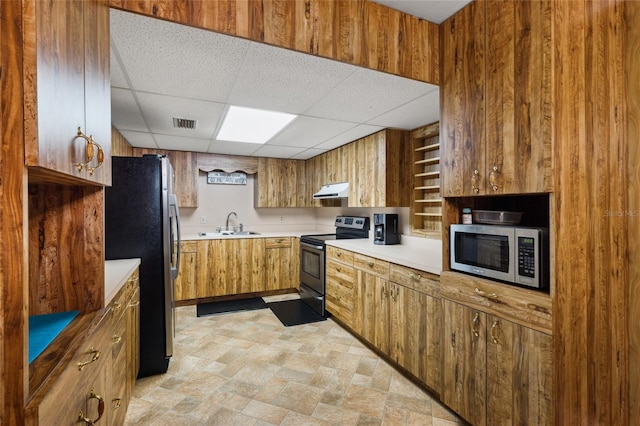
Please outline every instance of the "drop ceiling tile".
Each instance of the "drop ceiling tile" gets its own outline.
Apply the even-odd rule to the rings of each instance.
[[[254,154],[257,150],[263,146],[262,144],[244,143],[239,143],[224,141],[213,140],[210,144],[208,151],[210,153],[215,153],[233,155],[241,155],[250,156]]]
[[[248,50],[244,62],[235,82],[229,98],[230,104],[299,114],[309,109],[313,105],[326,93],[335,87],[356,71],[357,67],[334,61],[328,60],[307,54],[257,43],[252,43]]]
[[[223,103],[219,103],[146,93],[137,93],[138,100],[151,132],[179,136],[210,139],[214,137],[217,126],[223,116],[225,107]],[[185,129],[173,128],[173,117],[197,120],[197,129]]]
[[[294,159],[305,160],[327,152],[327,150],[312,148],[310,148],[290,158]]]
[[[128,82],[125,75],[115,51],[114,50],[113,45],[110,50],[110,83],[112,87],[129,88]]]
[[[142,148],[159,149],[153,137],[150,133],[146,133],[131,131],[122,130],[118,129],[125,139],[134,147]]]
[[[231,87],[240,67],[249,42],[239,38],[222,35],[207,31],[116,10],[111,10],[111,38],[125,65],[126,70],[134,90],[152,92],[168,95],[222,102],[226,101]]]
[[[280,158],[291,158],[306,150],[303,148],[291,147],[268,145],[264,145],[252,154],[255,156],[263,157]]]
[[[125,89],[111,88],[111,119],[114,126],[120,130],[126,130],[142,132],[148,132],[149,130],[144,120],[144,118],[133,95],[132,91]]]
[[[301,147],[313,147],[342,133],[356,126],[357,124],[342,121],[332,120],[303,116],[299,116],[288,126],[267,143],[269,145],[292,146]]]
[[[359,68],[355,73],[321,99],[317,104],[307,111],[304,115],[309,115],[362,123],[366,122],[392,109],[396,108],[429,92],[436,86],[417,81],[363,68]]]
[[[359,125],[333,138],[322,143],[314,148],[330,150],[343,145],[377,132],[384,129],[383,127],[367,125]]]
[[[207,152],[211,139],[204,139],[188,137],[183,137],[171,135],[160,135],[156,134],[155,137],[159,149],[200,152]]]
[[[384,127],[390,127],[407,130],[411,130],[439,120],[439,89],[437,88],[431,92],[381,115],[366,123]]]

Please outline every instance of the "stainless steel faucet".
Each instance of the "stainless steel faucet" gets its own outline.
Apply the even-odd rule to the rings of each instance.
[[[229,228],[229,220],[231,215],[235,215],[236,219],[238,219],[237,213],[232,211],[232,212],[229,213],[226,219],[226,223],[225,230],[227,231],[231,230]]]

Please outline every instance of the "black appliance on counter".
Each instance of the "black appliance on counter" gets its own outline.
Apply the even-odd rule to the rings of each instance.
[[[321,315],[326,317],[325,306],[325,279],[326,241],[345,239],[368,239],[370,226],[368,217],[337,216],[335,222],[336,230],[335,234],[326,234],[304,235],[300,237],[300,299]]]
[[[138,378],[166,372],[173,352],[174,320],[173,280],[177,277],[180,254],[180,235],[179,214],[176,197],[173,192],[174,184],[174,173],[169,160],[164,156],[149,155],[141,157],[112,157],[112,186],[105,189],[105,245],[106,259],[140,258],[139,276],[140,284],[140,367]]]
[[[374,213],[374,244],[383,245],[399,244],[400,242],[399,223],[398,214]]]

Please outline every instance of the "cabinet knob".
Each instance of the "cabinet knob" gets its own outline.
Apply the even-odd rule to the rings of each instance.
[[[419,274],[409,273],[410,278],[416,281],[420,281],[421,277],[421,274]]]
[[[473,334],[475,337],[479,337],[479,333],[480,319],[479,313],[476,313],[473,319],[472,324],[472,330]]]
[[[480,180],[479,171],[475,169],[471,177],[471,184],[472,190],[475,194],[479,193],[479,178]]]
[[[491,337],[494,344],[498,344],[499,343],[498,336],[498,329],[499,321],[497,320],[495,320],[492,325],[491,328]]]
[[[491,187],[493,191],[497,191],[498,189],[498,181],[500,173],[499,168],[495,165],[494,165],[489,175],[489,182]]]

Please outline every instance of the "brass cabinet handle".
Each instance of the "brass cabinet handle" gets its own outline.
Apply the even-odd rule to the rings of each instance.
[[[489,182],[491,187],[493,191],[497,191],[498,190],[497,179],[498,181],[498,176],[500,173],[499,168],[495,165],[494,165],[489,175]]]
[[[113,340],[112,344],[115,345],[121,342],[122,341],[122,337],[121,336],[113,335]]]
[[[471,177],[471,184],[472,190],[475,194],[479,193],[479,178],[480,180],[479,171],[475,169]]]
[[[479,313],[476,313],[473,319],[472,324],[472,330],[473,334],[475,337],[479,337],[479,333],[480,319]]]
[[[86,163],[75,163],[79,173],[92,162],[94,157],[94,142],[91,136],[87,136],[81,131],[81,127],[78,127],[77,133],[73,140],[80,138],[86,140],[86,146],[85,150],[86,154]]]
[[[388,294],[386,288],[386,284],[383,284],[382,289],[382,295],[386,297]]]
[[[117,302],[114,303],[114,309],[113,307],[114,312],[118,312],[121,308],[122,307],[121,303]]]
[[[492,325],[491,328],[491,336],[494,344],[498,344],[498,329],[499,321],[497,320],[495,320]]]
[[[98,150],[97,155],[97,165],[98,166],[94,167],[87,168],[88,172],[91,177],[95,171],[96,170],[102,167],[102,166],[104,162],[104,151],[102,147],[97,143],[94,141],[91,142],[96,146]]]
[[[336,267],[336,271],[339,272],[341,272],[341,268],[340,267]]]
[[[90,347],[89,352],[92,355],[90,360],[84,362],[80,362],[77,364],[80,371],[87,365],[88,365],[98,360],[100,356],[100,351],[94,348],[95,347]]]
[[[478,288],[475,288],[475,293],[480,296],[488,299],[492,301],[496,302],[499,300],[499,296],[495,293],[487,293],[483,291]]]
[[[374,262],[369,261],[368,263],[367,261],[367,265],[371,268],[374,266]]]
[[[130,307],[135,307],[141,304],[140,303],[139,301],[138,301],[135,302],[128,305]]]
[[[116,410],[120,408],[122,404],[122,398],[119,398],[117,397],[112,399],[112,411]]]
[[[420,281],[421,279],[421,274],[417,274],[409,273],[410,278],[416,281]]]
[[[86,425],[92,426],[96,424],[102,417],[104,413],[105,404],[104,403],[104,398],[94,392],[92,389],[90,394],[89,399],[98,399],[98,417],[94,420],[89,419],[85,414],[81,411],[78,416],[78,422],[85,422]]]
[[[341,257],[342,253],[343,252],[338,252],[340,251],[336,252],[336,256],[339,257]]]
[[[397,301],[398,291],[398,290],[397,286],[392,286],[391,289],[391,296],[394,301]]]

